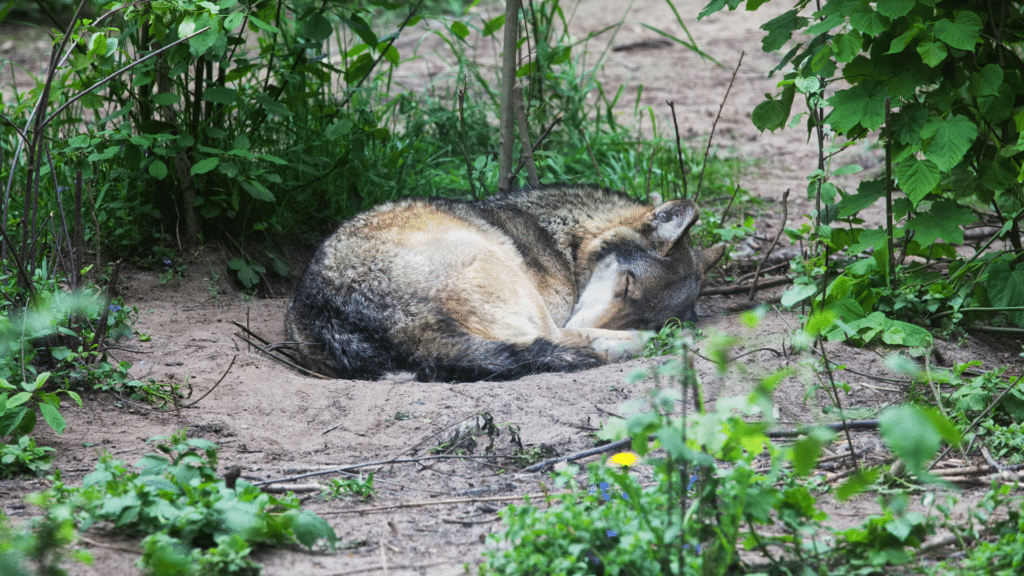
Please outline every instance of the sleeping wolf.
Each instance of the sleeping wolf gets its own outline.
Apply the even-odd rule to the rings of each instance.
[[[408,199],[384,204],[350,219],[321,246],[301,278],[287,312],[286,327],[305,365],[316,372],[340,378],[378,378],[391,371],[410,370],[421,380],[513,379],[529,373],[573,371],[593,367],[639,349],[635,329],[659,330],[667,319],[696,320],[695,304],[709,268],[724,254],[722,244],[699,252],[691,246],[688,233],[698,216],[696,206],[689,200],[672,200],[653,209],[620,193],[591,186],[554,185],[504,194],[474,202],[440,199]]]

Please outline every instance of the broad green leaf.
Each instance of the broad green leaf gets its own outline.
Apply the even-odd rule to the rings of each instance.
[[[817,285],[812,282],[808,283],[795,282],[782,296],[780,301],[783,306],[789,307],[815,295],[818,291]]]
[[[486,37],[491,35],[503,27],[505,19],[505,15],[501,15],[487,21],[484,26],[481,34]]]
[[[941,437],[925,411],[917,406],[906,405],[883,411],[879,418],[881,431],[884,441],[901,460],[905,462],[909,470],[917,475],[924,472],[924,466],[936,453],[941,445]]]
[[[891,123],[892,122],[891,128],[894,138],[900,143],[908,145],[917,144],[921,139],[921,132],[928,120],[928,114],[925,108],[921,104],[915,103],[904,105],[896,112],[892,115]]]
[[[337,537],[330,524],[311,511],[307,510],[302,510],[295,520],[291,527],[295,535],[297,542],[311,549],[317,541],[321,539],[326,540],[332,551],[334,551]]]
[[[160,106],[167,106],[175,104],[180,101],[180,97],[177,93],[171,92],[165,92],[154,95],[152,99],[154,103]]]
[[[1015,97],[1014,91],[1006,84],[1001,84],[998,89],[998,93],[994,95],[983,95],[978,98],[978,107],[984,119],[992,125],[997,125],[1009,118],[1013,110],[1013,105]]]
[[[863,36],[855,30],[845,34],[838,34],[833,39],[832,47],[835,57],[838,62],[850,62],[860,51],[863,44]]]
[[[191,168],[190,173],[193,175],[204,174],[214,169],[220,163],[220,159],[216,157],[208,157],[194,164]]]
[[[891,24],[890,19],[880,14],[871,8],[869,4],[864,3],[859,5],[855,8],[850,16],[850,24],[853,28],[870,36],[875,36],[888,29]]]
[[[884,85],[876,85],[869,87],[859,83],[849,89],[836,92],[827,102],[834,108],[825,121],[839,132],[845,132],[851,130],[859,124],[871,131],[881,126],[885,118],[885,105],[886,89]]]
[[[232,102],[237,96],[237,90],[221,86],[211,86],[204,91],[202,96],[204,100],[216,103],[226,104]]]
[[[862,231],[858,238],[856,243],[850,246],[848,250],[849,254],[858,254],[868,249],[880,250],[886,247],[887,241],[887,233],[880,227],[873,229],[869,229]]]
[[[915,4],[915,0],[879,0],[876,5],[877,11],[884,16],[891,19],[895,19],[906,14],[912,9]]]
[[[1002,84],[1004,75],[1002,68],[995,64],[988,64],[971,77],[970,86],[970,91],[973,96],[994,95],[998,94],[999,88]]]
[[[40,411],[44,419],[58,435],[62,434],[66,427],[66,422],[62,415],[59,412],[58,408],[48,403],[40,403],[39,406]]]
[[[939,182],[941,173],[938,167],[930,160],[919,160],[914,157],[910,157],[897,164],[895,175],[902,189],[910,199],[915,207],[926,195],[932,191]]]
[[[856,214],[865,208],[873,204],[880,198],[884,196],[884,176],[883,178],[869,181],[867,180],[861,182],[856,193],[845,196],[836,206],[838,210],[838,218],[845,218]]]
[[[191,34],[195,31],[197,27],[195,21],[191,17],[187,17],[178,25],[178,36],[182,38],[187,36]]]
[[[978,128],[968,117],[960,115],[953,115],[947,119],[935,118],[930,119],[921,131],[921,135],[925,142],[923,149],[925,156],[936,164],[940,170],[947,172],[962,160],[966,152],[977,136]]]
[[[777,99],[773,99],[770,95],[766,94],[768,100],[756,106],[752,113],[751,120],[759,130],[763,131],[767,129],[773,131],[784,126],[788,118],[792,108],[792,104],[795,93],[795,86],[790,85],[785,87],[780,95]]]
[[[161,159],[156,159],[148,166],[148,171],[151,176],[159,180],[161,180],[166,177],[168,172],[166,164]]]
[[[794,80],[794,83],[797,89],[802,93],[813,93],[818,91],[820,87],[820,82],[817,77],[813,76],[808,77],[799,77]]]
[[[791,37],[793,32],[805,26],[808,22],[807,18],[798,16],[798,10],[794,9],[786,12],[760,26],[760,28],[768,33],[762,40],[762,47],[765,52],[772,52],[781,48]]]
[[[896,38],[891,42],[889,51],[885,54],[892,54],[902,52],[906,47],[917,35],[922,29],[922,27],[914,26]]]
[[[934,36],[952,47],[963,50],[973,51],[978,40],[981,27],[981,21],[975,13],[967,10],[957,13],[954,22],[947,19],[941,19],[934,24]]]
[[[816,22],[805,30],[805,34],[816,35],[827,32],[846,23],[846,14],[839,10],[832,11],[830,10],[823,10],[826,19]],[[791,12],[796,12],[796,10]]]
[[[989,266],[986,283],[986,287],[990,300],[995,307],[1002,307],[1021,306],[1024,302],[1024,266],[1019,265],[1013,270],[1008,260],[1001,259],[994,262]],[[1018,327],[1024,327],[1024,311],[1008,312],[1009,317]]]
[[[252,27],[263,30],[270,33],[275,34],[280,34],[279,29],[275,26],[271,25],[264,21],[250,14],[248,18],[249,23]]]
[[[457,35],[460,39],[464,40],[469,36],[469,31],[465,24],[459,21],[456,21],[451,24],[451,29],[453,33]]]
[[[196,56],[203,56],[217,41],[221,34],[214,28],[212,27],[188,41],[192,52]],[[204,24],[204,27],[208,24]]]
[[[959,206],[954,200],[943,199],[932,204],[930,210],[918,214],[907,223],[906,228],[915,231],[914,239],[924,246],[935,243],[939,238],[948,244],[963,244],[963,231],[962,226],[975,223],[977,218],[971,209]]]
[[[369,24],[362,18],[353,13],[350,17],[342,17],[341,20],[344,23],[359,36],[362,41],[369,46],[376,46],[378,43],[378,39]]]
[[[243,180],[241,183],[242,187],[253,197],[259,200],[270,202],[273,202],[275,199],[272,193],[265,187],[257,181],[247,180]]]
[[[322,42],[329,38],[333,31],[331,24],[321,13],[315,13],[304,20],[302,28],[302,35],[306,38],[315,42]]]
[[[231,13],[225,20],[224,23],[224,28],[226,32],[231,32],[241,24],[244,18],[244,12],[240,11]]]
[[[933,68],[937,66],[944,60],[947,54],[946,45],[940,42],[933,42],[923,41],[917,45],[917,50],[925,64]]]
[[[270,114],[283,117],[291,116],[292,112],[284,105],[274,100],[264,93],[255,94],[256,101],[265,107]]]

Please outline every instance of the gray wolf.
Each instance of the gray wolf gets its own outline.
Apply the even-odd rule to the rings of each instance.
[[[693,201],[673,200],[652,208],[619,192],[586,185],[554,185],[497,195],[481,201],[415,198],[386,203],[346,221],[318,250],[298,283],[285,319],[289,337],[297,343],[300,359],[309,369],[332,377],[376,379],[391,371],[413,371],[420,381],[449,380],[513,379],[530,373],[574,371],[593,367],[640,350],[636,329],[659,330],[668,319],[697,320],[695,305],[708,271],[724,254],[722,244],[702,251],[693,248],[688,234],[699,215]]]

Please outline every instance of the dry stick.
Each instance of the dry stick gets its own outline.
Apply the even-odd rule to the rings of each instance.
[[[208,395],[213,392],[216,388],[225,378],[235,362],[237,358],[237,354],[233,356],[233,357],[227,368],[218,381],[205,393],[200,397],[194,401],[189,404],[181,406],[181,408],[190,408],[196,405]]]
[[[69,253],[68,257],[73,268],[73,249],[71,237],[68,230],[66,215],[63,205],[62,199],[61,190],[56,179],[56,170],[48,146],[44,146],[48,164],[49,164],[59,211],[63,232],[66,240]],[[60,240],[55,232],[54,237],[58,258],[60,258]],[[77,288],[77,283],[75,279],[75,274],[73,271],[70,275],[73,289]],[[68,264],[64,264],[66,270]]]
[[[278,345],[276,344],[272,345],[272,343],[266,340],[245,326],[233,320],[232,324],[241,329],[254,338],[265,345],[268,350],[273,350],[277,353],[293,361],[296,359],[290,354],[286,353],[273,347]]]
[[[670,108],[672,116],[675,132],[678,163],[683,184],[683,197],[685,200],[688,196],[688,187],[686,177],[686,173],[683,161],[680,134],[673,100],[668,100],[667,104]]]
[[[745,54],[743,50],[740,57],[720,106],[720,107],[712,126],[705,152],[697,188],[694,199],[695,203],[699,200],[700,196],[703,178],[707,167],[707,160],[709,155],[714,133],[718,122],[721,116],[724,105],[728,97]]]
[[[530,185],[535,188],[540,186],[540,184],[532,152],[532,147],[530,141],[527,121],[521,86],[517,80],[513,88],[513,104],[515,108],[518,130],[522,148],[523,161],[525,161]]]
[[[121,267],[123,263],[123,258],[117,260],[111,278],[110,284],[108,285],[107,296],[103,311],[94,335],[92,346],[98,348],[105,336],[112,299],[116,291],[116,287]]]
[[[560,112],[543,132],[536,142],[534,142],[531,149],[531,153],[536,151],[539,146],[547,137],[551,131],[563,118],[564,114]],[[520,158],[520,161],[513,173],[515,176],[521,171],[525,164],[525,155]]]
[[[271,351],[271,346],[260,346],[251,342],[244,336],[236,332],[233,335],[255,347],[256,349],[265,354],[272,359],[287,365],[307,375],[322,379],[332,379],[330,377],[314,372],[295,363],[283,357],[277,355]]]
[[[471,195],[473,199],[479,200],[480,198],[477,194],[473,174],[473,166],[471,160],[463,142],[467,137],[464,115],[465,81],[464,86],[457,92],[457,97],[459,109],[460,128],[462,138],[456,141],[466,161],[467,177],[471,190]]]
[[[446,560],[423,564],[405,565],[395,565],[391,567],[395,570],[408,570],[420,572],[425,568],[449,564],[454,562]],[[374,572],[380,570],[380,567],[370,567],[362,568],[341,572],[332,573],[331,576],[352,576],[369,572]]]
[[[819,346],[831,387],[835,403],[843,423],[850,453],[850,457],[853,467],[859,471],[860,469],[856,456],[856,452],[852,444],[852,439],[849,428],[846,424],[847,420],[841,405],[841,401],[835,381],[832,369],[824,347],[824,341],[819,335],[818,340]]]
[[[84,248],[83,247],[84,237],[82,227],[82,219],[81,215],[82,209],[82,170],[78,170],[76,173],[74,193],[74,212],[75,224],[74,222],[75,233],[73,243],[73,252],[72,259],[74,288],[81,284],[82,261]]]
[[[765,274],[770,274],[770,273],[790,265],[790,262],[782,262],[778,264],[773,265],[766,269],[748,273],[743,275],[736,279],[736,284],[741,284],[749,280],[762,273]]]
[[[748,296],[748,300],[753,301],[756,291],[761,270],[763,265],[771,255],[778,243],[784,230],[788,214],[788,206],[787,199],[791,189],[787,189],[782,196],[783,212],[779,228],[771,246],[763,258],[759,262],[753,280],[752,286]]]
[[[748,285],[735,285],[713,288],[707,288],[701,291],[701,295],[725,295],[742,293],[748,290]],[[758,289],[765,289],[790,283],[794,280],[787,276],[767,279],[763,282],[758,283]]]

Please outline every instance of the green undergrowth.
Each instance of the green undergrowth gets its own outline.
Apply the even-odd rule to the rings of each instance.
[[[0,567],[4,561],[13,574],[28,574],[25,559],[40,567],[38,574],[68,574],[57,562],[70,554],[63,549],[99,522],[108,523],[115,532],[134,537],[142,536],[142,556],[135,564],[147,574],[220,576],[261,574],[263,568],[249,556],[255,547],[296,545],[334,551],[337,538],[329,524],[315,514],[302,508],[292,493],[277,498],[238,478],[231,487],[217,473],[217,445],[201,439],[188,439],[183,430],[168,438],[158,437],[151,440],[158,452],[144,457],[132,468],[104,453],[81,487],[66,486],[58,472],[53,475],[51,488],[31,495],[26,499],[44,512],[30,522],[31,533],[19,533],[2,524],[0,528],[8,533],[7,549],[0,548]],[[88,554],[75,553],[77,560],[89,562]]]

